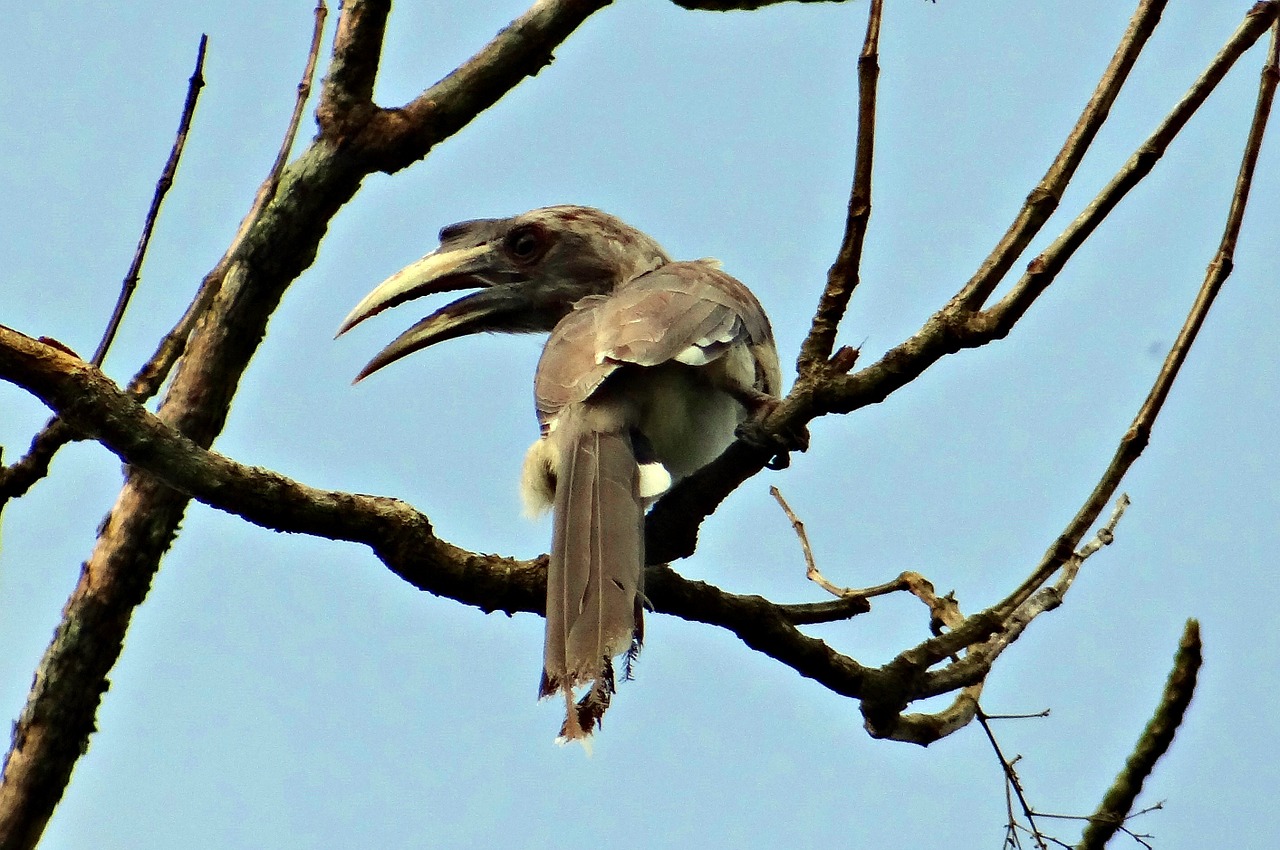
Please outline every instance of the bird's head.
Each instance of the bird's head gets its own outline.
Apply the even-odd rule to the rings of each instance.
[[[381,311],[427,294],[474,288],[479,290],[445,305],[411,327],[380,352],[358,375],[356,381],[408,354],[443,340],[480,332],[549,332],[583,297],[611,292],[616,286],[670,261],[656,241],[612,216],[587,206],[552,206],[504,219],[482,219],[445,226],[440,233],[440,247],[382,282],[358,304],[341,324],[339,335]]]

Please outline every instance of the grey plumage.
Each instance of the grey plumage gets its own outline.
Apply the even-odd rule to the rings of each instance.
[[[361,377],[434,342],[470,333],[551,331],[535,375],[535,401],[541,435],[526,455],[521,490],[531,510],[553,509],[553,537],[548,575],[547,631],[540,697],[562,692],[568,709],[561,739],[586,738],[599,723],[614,690],[613,658],[625,655],[628,666],[642,640],[643,523],[646,506],[673,483],[714,459],[732,440],[736,428],[750,413],[778,398],[781,371],[767,317],[750,291],[711,261],[672,262],[652,238],[591,207],[560,206],[536,210],[509,219],[483,220],[445,227],[441,247],[380,285],[346,319],[340,333],[379,311],[424,294],[470,287],[483,288],[436,311],[396,339],[361,372]]]

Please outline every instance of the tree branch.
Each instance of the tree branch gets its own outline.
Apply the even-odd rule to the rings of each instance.
[[[159,562],[175,535],[188,498],[132,468],[116,503],[102,525],[99,539],[65,608],[63,620],[37,670],[33,687],[18,721],[0,785],[0,847],[31,848],[39,838],[94,727],[94,717],[109,671],[118,658],[133,609],[144,599]],[[183,332],[170,336],[135,384],[159,386],[157,375],[173,359],[166,353],[181,349],[183,357],[159,410],[159,418],[203,448],[222,430],[238,382],[265,333],[267,322],[290,283],[311,264],[331,218],[354,195],[365,175],[385,161],[325,132],[280,175],[279,188],[258,214],[246,221],[225,262],[211,272],[181,326]],[[518,28],[509,28],[460,70],[428,91],[436,101],[421,108],[432,117],[430,131],[422,136],[433,144],[453,133],[523,77],[520,63],[533,56],[549,57],[551,46],[573,30],[562,26],[539,33],[541,42]],[[360,103],[369,74],[353,72],[329,82],[330,103]],[[525,16],[547,14],[556,22],[583,18],[603,3],[562,3],[543,0]],[[348,0],[343,13],[374,22],[387,4],[373,0]],[[425,154],[430,145],[397,147],[402,165]],[[329,114],[339,127],[359,123],[358,117]]]
[[[1187,620],[1173,667],[1156,711],[1144,730],[1122,770],[1086,826],[1076,850],[1101,850],[1125,821],[1146,779],[1172,743],[1193,695],[1202,658],[1202,649],[1198,621]]]
[[[797,362],[797,373],[812,374],[831,356],[838,328],[859,279],[859,266],[871,211],[877,86],[879,73],[878,50],[883,0],[871,0],[867,28],[858,62],[859,101],[854,176],[847,211],[845,231],[836,259],[828,272],[828,278],[808,334],[802,345]]]
[[[167,161],[158,180],[137,247],[123,282],[120,294],[101,341],[89,362],[100,367],[123,319],[125,311],[139,281],[141,267],[148,247],[161,204],[172,185],[191,124],[200,91],[204,85],[203,68],[208,38],[202,33],[199,43],[195,67],[189,81],[188,89],[175,139]]]
[[[1007,231],[973,276],[955,297],[955,302],[969,310],[979,309],[1056,209],[1070,181],[1108,115],[1135,62],[1158,24],[1168,0],[1141,0],[1119,44],[1091,97],[1045,175],[1029,195]]]
[[[539,0],[471,58],[403,107],[373,111],[355,143],[366,157],[365,169],[393,173],[425,157],[436,144],[452,135],[528,77],[535,75],[554,60],[553,51],[593,13],[610,4],[611,0]]]
[[[0,377],[28,390],[57,412],[73,427],[93,437],[128,463],[176,490],[269,529],[367,544],[393,572],[417,588],[490,611],[545,613],[545,558],[526,561],[468,552],[437,538],[427,517],[397,499],[314,489],[267,470],[243,465],[197,444],[142,407],[89,364],[60,349],[0,326]],[[782,607],[761,597],[732,594],[708,584],[687,580],[663,564],[646,571],[645,595],[657,611],[731,630],[750,646],[786,664],[842,695],[858,697],[867,669],[818,640],[801,634],[794,625],[843,619],[866,608],[864,599]]]
[[[820,415],[849,412],[880,402],[912,381],[946,355],[982,346],[1007,335],[1015,321],[1049,284],[1080,242],[1073,237],[1056,255],[1051,275],[1039,260],[1032,263],[1027,274],[1037,276],[1035,287],[1016,288],[1005,300],[982,313],[965,308],[965,287],[908,339],[886,352],[878,361],[848,376],[831,370],[820,376],[801,373],[786,398],[758,425],[763,435],[775,437],[798,431]],[[698,527],[734,489],[764,468],[772,453],[739,440],[715,461],[673,487],[652,509],[646,543],[666,559],[686,557],[696,546]],[[1251,46],[1280,13],[1280,0],[1258,2],[1191,90],[1173,112],[1177,120],[1162,122],[1161,152],[1239,56]],[[1087,218],[1090,233],[1128,190],[1150,170],[1149,166],[1134,182],[1115,182],[1104,209],[1095,201],[1072,226]],[[1055,548],[1058,565],[1069,555],[1074,546],[1063,543]],[[1016,291],[1024,299],[1015,315],[1007,306]],[[1094,518],[1108,499],[1103,499],[1098,505]]]

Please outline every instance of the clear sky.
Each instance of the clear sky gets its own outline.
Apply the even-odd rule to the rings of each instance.
[[[592,757],[552,745],[560,705],[536,703],[542,620],[484,614],[404,585],[360,546],[271,533],[196,504],[132,626],[91,743],[47,832],[45,848],[561,847],[582,841],[620,847],[1000,847],[1005,801],[1000,768],[976,725],[928,748],[870,740],[855,706],[710,627],[652,615],[636,681],[622,685]],[[555,62],[409,171],[372,178],[334,221],[314,266],[292,287],[245,379],[218,450],[317,486],[404,497],[428,515],[446,540],[476,550],[531,558],[547,548],[548,526],[521,518],[515,484],[523,450],[536,434],[530,387],[538,340],[482,337],[431,348],[352,388],[359,366],[433,304],[402,306],[334,342],[337,323],[372,285],[431,248],[442,224],[562,202],[599,205],[651,233],[678,258],[715,256],[756,292],[772,316],[785,366],[792,362],[841,232],[852,162],[855,64],[866,4],[798,4],[732,16],[690,12],[652,0],[604,9],[557,51]],[[1081,504],[1141,401],[1216,248],[1263,57],[1260,43],[1006,341],[947,358],[884,405],[813,424],[813,448],[788,470],[752,479],[705,525],[698,555],[675,566],[686,575],[781,601],[821,601],[767,485],[778,484],[807,524],[823,572],[840,585],[870,585],[918,569],[974,612],[1018,584]],[[1065,815],[1091,812],[1152,711],[1186,617],[1202,620],[1206,662],[1188,721],[1139,802],[1166,806],[1137,823],[1163,849],[1280,846],[1276,819],[1280,466],[1276,456],[1280,145],[1272,130],[1231,277],[1126,489],[1134,500],[1112,546],[1090,560],[1063,608],[1039,619],[995,667],[982,703],[993,714],[1052,710],[1051,717],[998,725],[1036,807]],[[91,354],[111,309],[175,127],[200,32],[208,32],[207,86],[131,312],[106,366],[122,382],[148,356],[228,242],[278,147],[309,38],[312,2],[146,3],[14,3],[0,32],[0,322]],[[1133,9],[1114,0],[1048,3],[895,0],[884,21],[875,204],[862,280],[840,338],[872,359],[913,331],[973,272],[1039,178],[1093,87]],[[90,443],[63,450],[51,478],[6,511],[0,575],[0,716],[14,718],[121,475],[115,456]],[[1248,2],[1174,1],[1037,251],[1085,204],[1181,94],[1241,19]],[[525,7],[523,0],[400,3],[391,16],[378,101],[397,105],[446,73]],[[812,631],[865,663],[881,663],[926,635],[926,612],[910,599],[885,599],[857,620]],[[0,387],[0,442],[12,460],[47,414],[14,387]]]

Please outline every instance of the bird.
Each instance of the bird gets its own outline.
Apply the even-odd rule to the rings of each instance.
[[[376,286],[341,323],[339,335],[386,309],[426,295],[465,289],[476,290],[430,313],[382,349],[357,375],[356,382],[412,353],[445,340],[483,332],[549,334],[534,375],[534,396],[539,436],[527,452],[521,473],[521,493],[529,513],[551,510],[553,530],[547,577],[546,632],[539,698],[563,694],[566,716],[557,741],[589,741],[616,692],[615,658],[622,657],[625,679],[643,642],[644,517],[648,506],[673,485],[718,457],[749,417],[763,415],[779,402],[781,371],[770,321],[753,293],[713,260],[674,261],[653,238],[600,209],[560,204],[506,218],[470,220],[442,228],[439,247]]]

